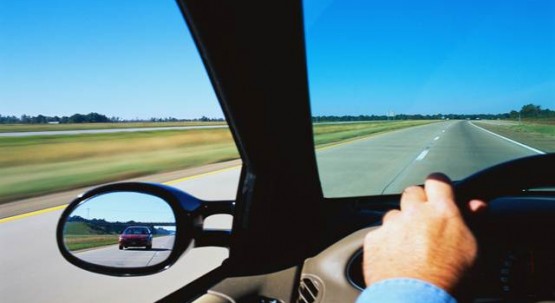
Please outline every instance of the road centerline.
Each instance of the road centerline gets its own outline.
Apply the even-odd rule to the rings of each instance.
[[[420,153],[416,159],[416,161],[420,161],[424,159],[427,155],[429,153],[429,149],[426,149],[424,150]]]

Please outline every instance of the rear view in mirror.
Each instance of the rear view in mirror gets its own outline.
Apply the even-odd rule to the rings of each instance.
[[[168,259],[175,243],[176,219],[172,210],[168,203],[159,197],[145,193],[137,192],[125,192],[112,192],[94,196],[84,201],[71,212],[67,219],[63,228],[63,242],[67,250],[78,259],[91,264],[116,268],[132,268],[147,267],[161,263]]]

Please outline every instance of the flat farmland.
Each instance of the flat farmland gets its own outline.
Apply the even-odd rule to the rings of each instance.
[[[545,152],[555,152],[555,119],[537,119],[535,120],[527,120],[519,122],[515,121],[485,121],[477,123],[476,124],[484,128],[527,145],[534,147]]]
[[[0,203],[87,186],[163,172],[172,171],[235,159],[240,157],[228,128],[214,128],[216,129],[154,130],[133,132],[17,137],[0,137]],[[433,121],[381,121],[377,122],[318,124],[314,125],[315,141],[317,146],[326,146],[400,129],[435,122]],[[168,124],[159,123],[157,125],[168,127]],[[66,130],[75,128],[66,125]],[[149,123],[143,127],[153,127]],[[10,129],[4,131],[14,131]]]
[[[0,132],[26,132],[49,131],[85,130],[116,129],[139,128],[177,127],[202,126],[227,125],[225,122],[210,122],[192,121],[190,122],[140,122],[118,123],[92,123],[58,124],[0,124]]]

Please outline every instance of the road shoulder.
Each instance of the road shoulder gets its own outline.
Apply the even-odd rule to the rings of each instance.
[[[80,194],[94,187],[102,185],[102,183],[94,186],[81,188],[69,191],[62,192],[31,198],[0,204],[0,219],[2,219],[29,213],[50,209],[55,210],[66,205],[74,199]],[[143,182],[166,183],[176,180],[186,178],[191,178],[241,165],[241,160],[233,160],[224,162],[211,164],[199,167],[190,168],[188,169],[140,177],[121,181],[130,182]]]

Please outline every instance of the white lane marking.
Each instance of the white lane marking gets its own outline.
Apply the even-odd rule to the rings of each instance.
[[[441,137],[438,136],[434,138],[434,141],[436,141]]]
[[[442,130],[442,133],[445,133],[446,130]]]
[[[529,146],[513,140],[500,135],[490,131],[478,126],[471,122],[469,122],[471,125],[488,133],[493,135],[510,142],[525,148],[530,150],[539,154],[546,154],[545,152],[534,148]]]
[[[430,151],[427,149],[423,151],[422,151],[416,159],[416,161],[420,161],[424,159],[428,153]]]

